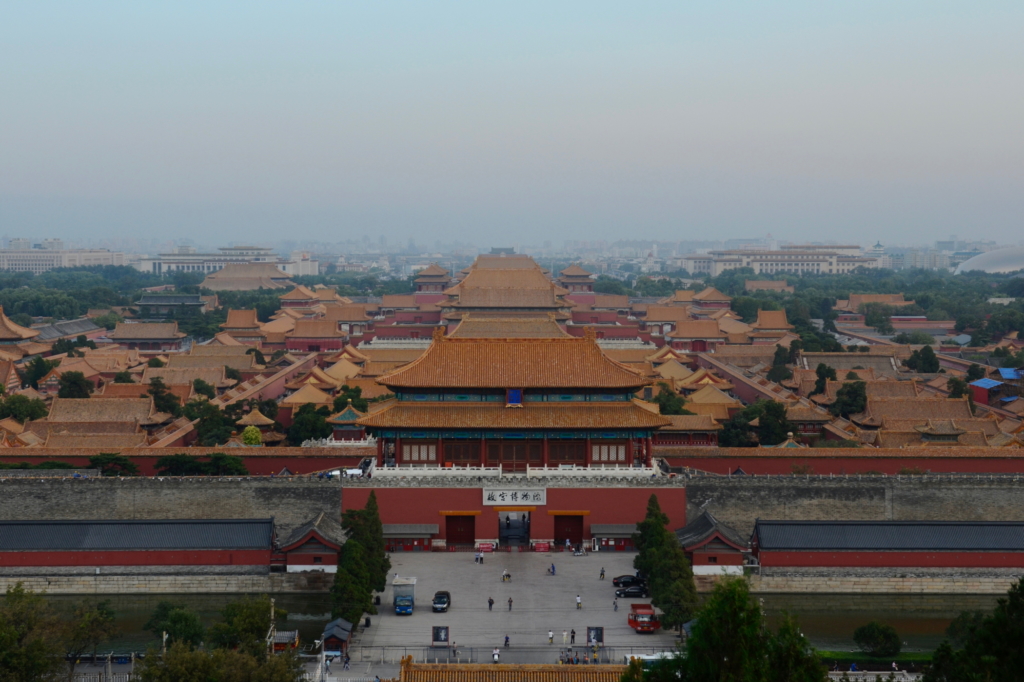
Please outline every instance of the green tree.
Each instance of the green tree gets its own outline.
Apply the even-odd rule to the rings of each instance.
[[[375,492],[371,491],[365,507],[361,509],[353,509],[343,512],[342,524],[346,531],[349,539],[356,539],[363,548],[366,568],[368,573],[368,586],[371,591],[382,592],[386,589],[387,579],[391,566],[390,560],[387,555],[382,523],[380,517],[378,504]]]
[[[778,631],[774,634],[766,627],[762,613],[750,597],[748,584],[742,579],[729,579],[718,584],[699,613],[687,645],[686,655],[673,657],[652,668],[649,675],[645,675],[647,682],[670,682],[674,680],[686,682],[822,682],[827,679],[827,671],[791,616],[784,615]]]
[[[140,474],[138,468],[128,457],[115,453],[103,453],[89,458],[89,468],[100,469],[103,476],[132,476]]]
[[[299,408],[293,417],[293,422],[288,431],[288,443],[293,446],[300,446],[307,440],[323,439],[332,435],[333,429],[325,420],[331,414],[326,407],[317,408],[311,404],[307,403]]]
[[[637,531],[632,537],[639,554],[634,559],[634,566],[647,580],[651,594],[652,603],[662,610],[662,623],[667,627],[680,627],[692,617],[698,602],[692,569],[675,535],[667,529],[668,517],[661,509],[657,496],[652,494],[649,499],[645,518],[637,524]]]
[[[899,635],[892,626],[873,621],[857,628],[852,636],[855,642],[862,651],[870,656],[877,657],[889,657],[897,655],[901,649],[901,641]]]
[[[257,446],[262,445],[262,434],[257,427],[250,425],[243,430],[241,435],[243,444],[250,446]]]
[[[160,358],[154,357],[147,360],[147,366],[151,368],[157,368],[164,367],[164,362]]]
[[[665,415],[691,415],[695,413],[685,409],[685,400],[673,390],[667,382],[659,382],[660,390],[653,400],[659,407],[660,414]]]
[[[114,383],[127,384],[135,383],[133,378],[131,372],[126,370],[118,372],[114,375],[113,381]]]
[[[150,618],[142,628],[161,640],[164,632],[168,634],[169,643],[180,643],[187,646],[198,646],[203,640],[205,636],[205,630],[199,616],[183,605],[168,601],[160,601]]]
[[[986,616],[984,612],[976,610],[974,611],[963,611],[954,619],[946,629],[945,634],[952,644],[958,647],[963,647],[971,638],[974,634],[984,623]]]
[[[963,628],[962,633],[964,640],[962,648],[956,649],[948,642],[944,642],[934,654],[931,667],[925,676],[925,682],[973,682],[977,680],[1024,680],[1024,648],[1020,644],[1024,639],[1024,576],[1010,587],[1006,596],[999,599],[994,610],[977,625],[972,624]]]
[[[89,398],[94,389],[93,384],[86,378],[82,372],[76,371],[68,371],[60,375],[58,395],[59,398],[80,399]]]
[[[365,413],[368,409],[368,400],[362,397],[362,387],[351,387],[345,384],[339,389],[339,393],[333,403],[334,413],[338,413],[344,410],[350,401],[354,409]]]
[[[848,383],[844,383],[837,392],[836,399],[829,408],[830,412],[835,416],[839,416],[843,418],[847,418],[852,414],[858,414],[863,412],[866,408],[867,399],[866,392],[866,383],[862,381],[855,381]]]
[[[955,377],[951,377],[947,380],[946,387],[950,398],[962,398],[968,395],[970,391],[969,384],[962,379]]]
[[[216,392],[214,386],[203,380],[198,378],[193,381],[193,387],[196,394],[204,396],[211,400],[216,397]]]
[[[137,666],[136,674],[140,682],[181,682],[185,680],[199,682],[215,681],[220,682],[300,682],[304,677],[301,661],[293,651],[273,656],[253,655],[244,651],[219,648],[211,651],[195,649],[183,643],[177,643],[169,647],[165,655],[161,656],[157,651],[151,650]]]
[[[940,368],[939,360],[930,345],[926,345],[922,349],[913,351],[910,356],[905,362],[906,366],[912,370],[921,373],[937,373]]]
[[[188,401],[182,410],[182,414],[191,421],[199,420],[196,426],[199,444],[208,447],[225,444],[232,435],[235,419],[231,418],[216,405],[205,399]]]
[[[981,366],[976,363],[972,363],[968,368],[966,374],[966,381],[969,383],[981,379],[985,377],[985,371]]]
[[[5,598],[0,603],[0,679],[15,682],[30,682],[56,679],[66,667],[61,646],[61,625],[41,595],[28,590],[20,582],[6,590]]]
[[[45,418],[48,413],[45,402],[39,399],[31,399],[23,395],[16,394],[5,397],[0,403],[0,418],[6,418],[11,417],[23,424],[28,421],[36,420]]]
[[[180,415],[182,411],[180,398],[169,390],[160,377],[152,377],[147,392],[153,399],[154,409],[158,412],[162,412],[176,416]]]
[[[815,384],[814,389],[811,394],[812,396],[825,393],[828,380],[837,381],[837,375],[835,369],[826,365],[823,363],[819,363],[815,370],[817,378]]]
[[[242,457],[220,453],[214,453],[209,456],[209,460],[204,463],[200,463],[202,475],[221,476],[243,476],[249,473],[245,465]]]
[[[243,381],[243,377],[240,371],[232,367],[224,366],[225,373],[225,377],[239,382]]]
[[[787,410],[784,403],[764,400],[754,404],[761,406],[761,412],[758,418],[759,423],[756,430],[759,441],[762,445],[775,445],[783,442],[788,438],[788,434],[795,430],[792,424],[787,420]]]
[[[75,606],[70,622],[65,624],[63,636],[65,658],[68,662],[68,682],[73,681],[77,659],[89,652],[95,657],[98,647],[116,637],[118,633],[115,616],[108,599],[98,603],[83,601]]]
[[[331,592],[333,605],[332,617],[340,617],[352,623],[358,623],[364,613],[372,608],[370,577],[366,564],[365,550],[358,540],[348,539],[341,547],[337,570]]]
[[[900,333],[893,337],[892,341],[899,344],[921,345],[934,343],[935,339],[930,335],[925,332],[918,330],[908,333],[904,332]]]
[[[154,468],[159,475],[166,476],[191,476],[204,475],[205,471],[198,457],[192,455],[177,453],[179,454],[167,455],[158,458],[155,463]]]
[[[211,626],[208,631],[208,642],[213,646],[230,649],[237,649],[252,656],[258,657],[265,654],[266,648],[265,638],[272,622],[271,614],[273,609],[274,622],[287,619],[287,612],[273,607],[269,596],[262,595],[255,597],[248,597],[228,603],[221,611],[222,621]]]
[[[23,380],[34,388],[38,388],[38,381],[45,377],[55,367],[60,363],[57,361],[48,361],[37,355],[23,370]]]

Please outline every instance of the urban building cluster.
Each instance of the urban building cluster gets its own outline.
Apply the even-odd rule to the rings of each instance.
[[[100,454],[124,456],[143,477],[166,472],[166,455],[236,456],[246,473],[218,483],[220,502],[174,511],[160,500],[162,479],[107,481],[109,500],[134,486],[134,506],[152,517],[87,516],[90,502],[65,507],[74,518],[38,517],[16,496],[1,504],[0,579],[34,571],[187,572],[191,575],[271,576],[330,572],[343,536],[337,526],[342,511],[361,509],[375,493],[390,552],[494,548],[511,544],[544,552],[568,546],[627,552],[651,494],[656,494],[698,576],[709,579],[760,569],[765,579],[803,580],[811,570],[842,577],[869,568],[880,576],[924,569],[942,586],[978,570],[997,587],[1024,571],[1024,547],[1012,543],[1021,526],[1014,514],[940,505],[919,525],[909,505],[859,517],[841,502],[868,477],[1024,473],[1024,368],[973,366],[936,342],[935,367],[914,366],[923,348],[873,337],[864,330],[864,304],[909,305],[902,295],[853,294],[835,304],[837,336],[858,341],[836,352],[808,351],[783,310],[761,310],[747,322],[733,308],[733,297],[700,285],[654,299],[596,293],[595,274],[578,263],[552,272],[530,256],[499,249],[456,271],[435,262],[416,269],[413,293],[354,300],[327,286],[297,286],[268,250],[238,247],[220,261],[209,254],[183,253],[159,261],[161,267],[197,268],[210,292],[261,289],[278,294],[278,310],[264,320],[254,309],[231,309],[213,339],[191,339],[173,322],[124,321],[109,331],[86,318],[30,329],[0,313],[0,373],[9,397],[43,408],[30,416],[11,410],[0,423],[0,463],[64,462],[88,477]],[[711,268],[752,267],[746,291],[792,292],[775,273],[873,266],[853,248],[799,246],[771,251],[724,250],[707,254]],[[704,484],[787,480],[795,475],[838,483],[787,491],[788,516],[772,518],[774,502],[750,506],[751,494],[702,492]],[[269,506],[255,508],[249,482],[263,477],[329,487],[325,498],[282,521],[294,494],[261,497]],[[151,309],[220,305],[215,293],[195,296],[154,292],[138,302]],[[94,537],[135,537],[121,548],[66,544],[70,524]],[[211,420],[230,413],[230,432],[216,444],[205,443]],[[53,365],[29,387],[23,377],[39,357]],[[318,436],[295,442],[296,424],[322,423]],[[86,395],[62,396],[71,375],[88,383]],[[1018,352],[1024,341],[1008,333],[992,345]],[[66,469],[43,476],[69,495]],[[967,394],[951,395],[950,378],[969,380]],[[55,352],[55,343],[78,340],[74,350]],[[933,330],[940,339],[954,333],[940,321]],[[957,544],[966,533],[974,539],[967,551]],[[4,469],[0,486],[19,479]]]

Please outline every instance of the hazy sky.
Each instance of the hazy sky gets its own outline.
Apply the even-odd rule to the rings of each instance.
[[[1024,3],[1019,2],[596,2],[238,2],[7,2],[0,2],[0,234],[76,238],[88,236],[190,237],[208,243],[283,238],[336,240],[384,233],[392,240],[449,238],[498,243],[624,238],[695,239],[773,234],[786,239],[925,241],[954,234],[1013,242],[1024,240]]]

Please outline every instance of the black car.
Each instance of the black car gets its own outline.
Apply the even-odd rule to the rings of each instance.
[[[435,612],[447,612],[451,604],[451,596],[449,592],[445,591],[439,591],[434,594],[432,605],[432,610]]]
[[[616,590],[615,595],[619,598],[645,598],[649,597],[649,592],[647,586],[643,584],[638,584]]]
[[[634,585],[644,585],[645,581],[641,578],[634,575],[623,575],[613,578],[612,582],[615,587],[628,587]]]

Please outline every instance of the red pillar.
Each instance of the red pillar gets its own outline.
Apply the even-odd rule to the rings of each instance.
[[[486,442],[485,438],[481,435],[480,444],[480,467],[486,466]]]
[[[544,467],[549,467],[549,441],[546,433],[543,439],[542,452],[542,463]]]
[[[589,436],[586,438],[585,453],[585,466],[589,468],[592,463],[592,453],[591,440]]]
[[[383,438],[378,435],[377,442],[377,466],[384,467],[383,452]]]
[[[646,439],[646,447],[645,466],[651,466],[652,462],[652,439],[649,435]]]
[[[396,435],[395,440],[395,465],[398,466],[401,461],[401,437]]]
[[[444,458],[443,443],[442,438],[438,436],[437,443],[437,461],[439,466],[443,467],[445,462]]]

